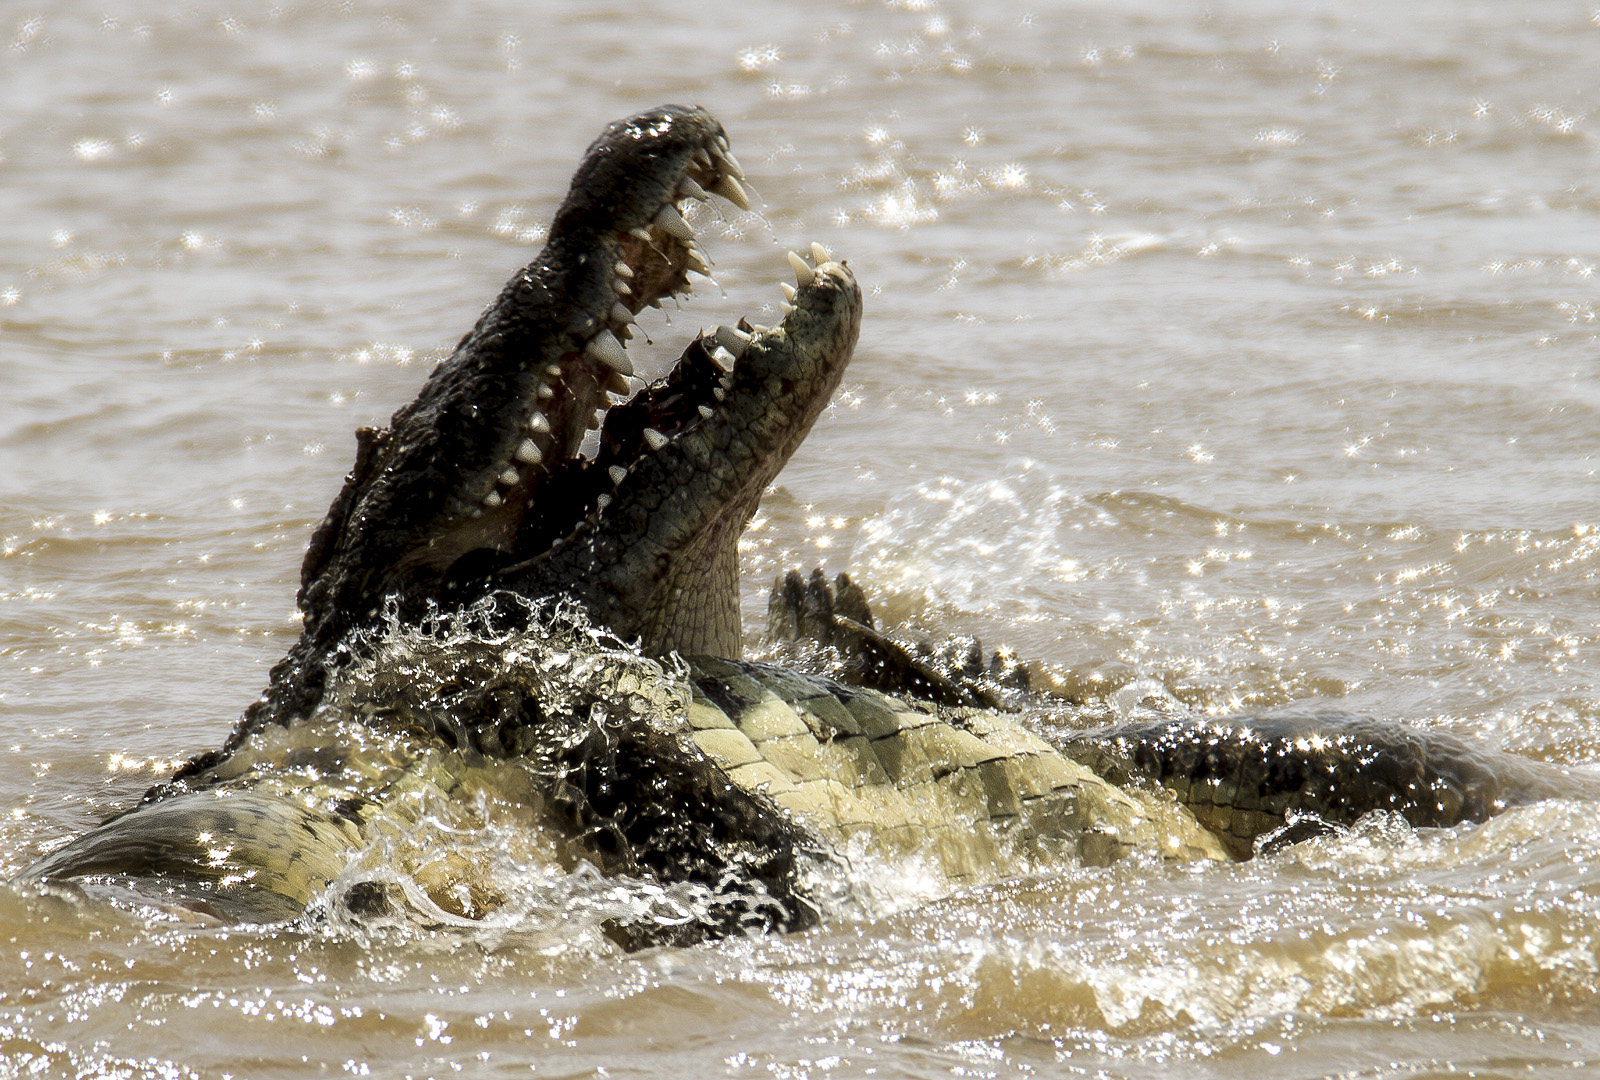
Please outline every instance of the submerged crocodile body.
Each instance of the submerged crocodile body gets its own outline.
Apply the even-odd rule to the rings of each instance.
[[[792,592],[777,621],[850,660],[830,677],[741,661],[737,541],[759,498],[829,401],[855,345],[862,297],[849,268],[819,247],[788,258],[795,275],[778,326],[717,327],[698,336],[667,375],[631,395],[626,345],[637,313],[689,288],[687,275],[710,267],[682,210],[715,194],[746,208],[741,171],[719,124],[705,110],[668,106],[613,124],[589,149],[539,256],[516,276],[388,428],[359,430],[356,464],[308,547],[299,595],[304,631],[221,749],[195,758],[133,808],[51,854],[23,875],[32,881],[229,920],[272,921],[316,912],[373,917],[404,907],[466,919],[511,902],[484,864],[511,855],[473,848],[474,822],[520,821],[548,861],[698,892],[656,900],[607,924],[620,942],[687,941],[749,927],[788,929],[810,925],[849,882],[838,869],[860,858],[930,860],[951,884],[992,880],[1061,858],[1101,863],[1138,849],[1160,859],[1218,859],[1249,854],[1257,838],[1310,813],[1338,822],[1379,807],[1430,825],[1483,817],[1509,804],[1573,790],[1537,767],[1383,727],[1330,718],[1276,720],[1272,746],[1192,724],[1078,735],[1056,746],[873,629],[864,603],[849,589]],[[415,842],[430,827],[459,838],[454,847]]]

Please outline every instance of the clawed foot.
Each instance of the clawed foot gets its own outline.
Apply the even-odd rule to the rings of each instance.
[[[995,692],[1002,686],[1027,690],[1026,669],[997,655],[985,664],[981,645],[973,638],[952,639],[940,648],[912,649],[878,631],[864,592],[843,572],[830,585],[819,568],[806,580],[794,569],[775,580],[769,600],[767,641],[777,646],[812,650],[807,659],[821,659],[830,674],[844,682],[950,705],[1000,709],[1012,707]]]
[[[766,641],[789,661],[817,669],[839,681],[946,704],[1010,710],[1024,706],[1018,693],[1056,699],[1078,705],[1100,701],[1123,713],[1134,704],[1178,704],[1157,682],[1139,678],[1136,670],[1114,659],[1071,667],[1021,659],[1007,647],[988,653],[974,636],[954,635],[941,642],[897,640],[879,630],[863,590],[844,572],[830,584],[819,568],[807,579],[794,569],[775,579],[769,599]]]

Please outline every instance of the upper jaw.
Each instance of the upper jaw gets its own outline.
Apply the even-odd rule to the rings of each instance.
[[[547,246],[529,270],[542,277],[556,312],[545,332],[552,340],[530,362],[533,372],[531,392],[510,411],[498,452],[468,495],[468,513],[477,516],[512,507],[498,516],[514,519],[549,471],[546,463],[576,454],[588,431],[598,428],[614,397],[627,397],[634,368],[627,354],[637,315],[647,307],[660,307],[663,299],[693,292],[688,274],[710,275],[710,264],[683,212],[715,192],[744,210],[749,207],[741,170],[720,124],[703,108],[667,106],[612,124],[589,149],[553,222]]]
[[[628,393],[626,343],[635,313],[689,287],[687,275],[706,264],[682,218],[682,207],[714,191],[745,207],[742,173],[719,123],[706,110],[668,105],[612,125],[590,148],[552,224],[549,242],[535,260],[515,274],[450,356],[430,375],[415,400],[395,413],[389,428],[362,431],[356,466],[308,546],[298,600],[312,649],[329,647],[392,596],[409,612],[439,597],[468,564],[510,548],[536,491],[547,483],[552,466],[575,453],[614,395]]]

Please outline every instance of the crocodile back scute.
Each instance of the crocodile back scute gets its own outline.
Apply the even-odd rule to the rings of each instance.
[[[954,884],[977,884],[1015,876],[1042,860],[1073,859],[1100,866],[1138,849],[1167,859],[1227,858],[1218,841],[1185,810],[1158,794],[1115,788],[1003,714],[902,698],[752,662],[696,658],[691,664],[694,692],[688,718],[694,742],[741,788],[763,795],[833,848],[846,852],[865,850],[885,858],[931,857]]]

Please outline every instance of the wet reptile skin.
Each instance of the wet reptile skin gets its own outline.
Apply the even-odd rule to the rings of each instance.
[[[1307,814],[1338,825],[1376,808],[1398,811],[1420,826],[1478,820],[1515,802],[1591,791],[1586,783],[1534,764],[1396,726],[1320,716],[1188,722],[1044,738],[880,634],[857,592],[797,594],[786,625],[853,659],[839,680],[721,657],[739,648],[737,540],[760,497],[826,406],[854,350],[863,303],[852,271],[820,248],[792,256],[782,323],[707,330],[667,375],[618,405],[633,314],[687,288],[686,271],[705,264],[679,207],[712,191],[742,205],[739,169],[720,126],[705,110],[668,106],[611,125],[589,150],[540,256],[518,274],[389,428],[361,432],[356,465],[308,548],[299,597],[306,630],[221,750],[198,756],[138,805],[43,858],[23,880],[217,919],[253,922],[414,910],[429,918],[475,918],[507,902],[494,851],[475,842],[492,821],[557,865],[697,888],[705,901],[685,919],[614,918],[608,930],[624,945],[692,941],[746,929],[791,929],[814,924],[840,889],[834,869],[864,860],[924,860],[953,888],[1071,863],[1102,864],[1134,852],[1172,861],[1250,856],[1258,839]],[[604,420],[589,457],[577,451]]]
[[[1415,827],[1439,827],[1484,821],[1510,807],[1552,798],[1600,799],[1600,779],[1472,744],[1451,735],[1331,710],[1301,707],[1265,715],[1128,724],[1074,735],[1062,741],[1062,752],[1116,784],[1157,784],[1169,791],[1238,858],[1250,857],[1258,840],[1305,818],[1304,827],[1285,834],[1285,839],[1299,839],[1323,827],[1348,825],[1375,809],[1397,813]]]

